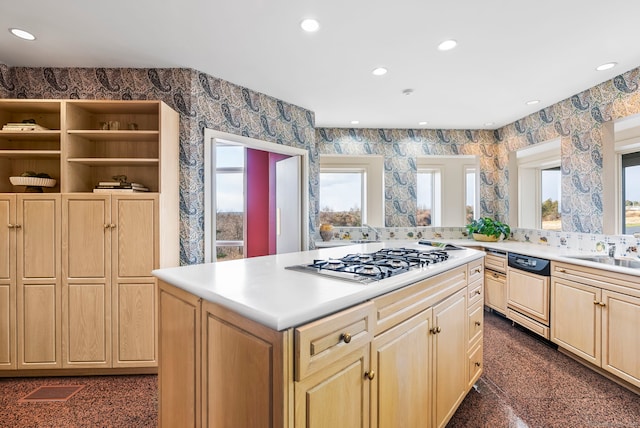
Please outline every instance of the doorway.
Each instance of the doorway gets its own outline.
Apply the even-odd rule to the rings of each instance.
[[[209,262],[297,251],[308,247],[308,196],[306,192],[308,177],[308,154],[306,150],[281,145],[227,133],[205,129],[205,244],[205,262]]]

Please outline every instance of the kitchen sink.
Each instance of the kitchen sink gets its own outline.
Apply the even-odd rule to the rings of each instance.
[[[369,243],[371,243],[382,242],[379,240],[375,240],[362,239],[358,240],[354,240],[348,241],[355,244]]]
[[[588,255],[584,256],[569,256],[569,258],[599,263],[612,265],[629,268],[640,269],[640,260],[625,259],[621,259],[609,257],[604,255]]]

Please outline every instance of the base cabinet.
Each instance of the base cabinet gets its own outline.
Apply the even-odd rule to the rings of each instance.
[[[156,327],[156,285],[150,271],[158,267],[157,194],[139,196],[122,195],[63,194],[63,346],[64,368],[85,367],[97,368],[154,366],[157,362]]]
[[[466,265],[307,324],[284,331],[274,331],[223,307],[200,299],[183,290],[159,280],[159,391],[159,426],[203,427],[236,426],[267,427],[440,427],[445,425],[482,371],[481,364],[469,366],[482,358],[482,324],[476,326],[474,321],[483,319],[477,312],[484,298],[481,260],[473,266],[473,282],[468,284],[471,270]],[[471,321],[475,325],[473,333],[467,327]]]
[[[554,263],[551,290],[552,325],[551,329],[553,342],[587,362],[609,373],[636,388],[640,388],[640,337],[637,331],[637,327],[640,320],[640,292],[637,288],[637,277],[611,272],[603,272],[596,269],[561,263]]]

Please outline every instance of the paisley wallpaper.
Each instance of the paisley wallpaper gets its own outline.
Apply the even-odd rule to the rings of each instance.
[[[202,262],[204,258],[204,127],[310,150],[313,155],[315,148],[314,116],[312,112],[191,69],[115,69],[93,68],[24,68],[0,66],[0,95],[5,98],[84,99],[161,99],[180,114],[180,254],[181,264],[192,264]],[[315,164],[318,156],[312,156],[310,174],[319,174]],[[309,213],[311,220],[317,216],[313,203]]]
[[[0,98],[161,99],[180,113],[180,182],[181,264],[199,263],[204,259],[203,180],[204,127],[309,150],[310,242],[315,238],[318,208],[318,154],[382,154],[385,159],[385,222],[387,227],[410,227],[415,225],[416,157],[423,155],[479,155],[481,167],[481,215],[507,220],[509,211],[508,179],[508,152],[559,137],[562,141],[563,231],[597,234],[602,232],[602,122],[640,113],[639,69],[632,70],[497,130],[351,129],[315,128],[314,112],[191,69],[20,68],[0,64]]]
[[[499,147],[495,144],[492,131],[461,130],[387,129],[352,129],[324,128],[317,130],[318,153],[325,154],[364,155],[371,154],[384,155],[385,211],[385,227],[399,227],[416,226],[416,157],[427,155],[478,155],[481,160],[481,213],[495,217],[502,218],[503,213],[495,211],[496,199],[506,199],[506,185],[497,185],[496,171],[502,171],[504,167],[500,160]]]

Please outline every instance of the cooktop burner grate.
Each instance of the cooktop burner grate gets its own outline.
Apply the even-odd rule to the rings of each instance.
[[[314,260],[312,264],[287,267],[287,269],[291,269],[346,279],[366,283],[386,278],[406,272],[414,268],[418,268],[445,261],[450,257],[446,251],[438,250],[425,250],[406,248],[390,248],[379,250],[373,253],[362,253],[348,254],[341,258]]]

